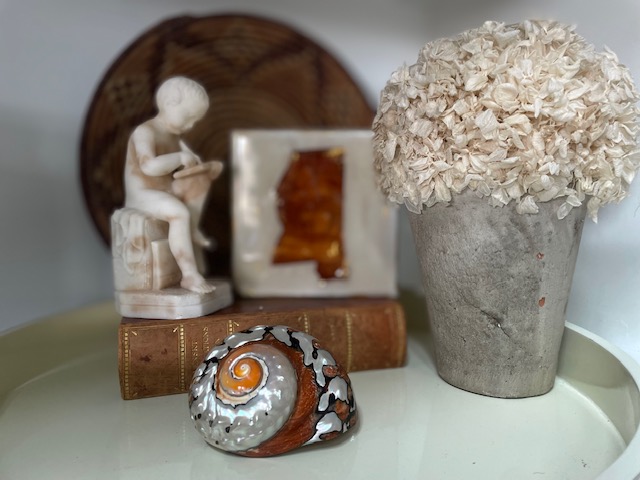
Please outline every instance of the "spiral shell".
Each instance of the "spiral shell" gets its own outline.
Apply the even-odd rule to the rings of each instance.
[[[189,395],[190,413],[197,429],[211,446],[245,456],[268,456],[280,454],[299,447],[334,438],[356,424],[357,412],[350,381],[345,371],[326,350],[320,348],[315,338],[283,326],[259,326],[229,336],[220,344],[213,348],[195,372]]]

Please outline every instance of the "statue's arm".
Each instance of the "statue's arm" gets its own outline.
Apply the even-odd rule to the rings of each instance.
[[[186,143],[182,140],[180,140],[179,143],[182,152],[183,152],[188,155],[191,155],[195,161],[195,164],[199,164],[203,162],[202,161],[201,158],[190,149]]]
[[[186,152],[180,151],[156,156],[155,147],[155,136],[152,128],[146,125],[140,125],[134,132],[132,136],[133,144],[142,172],[147,175],[152,176],[162,176],[170,174],[188,161]]]

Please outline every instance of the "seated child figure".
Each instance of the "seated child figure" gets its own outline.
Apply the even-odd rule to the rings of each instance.
[[[200,294],[212,292],[216,288],[207,282],[198,271],[192,241],[204,247],[210,247],[210,241],[197,229],[198,219],[191,219],[189,209],[173,192],[173,173],[181,167],[188,168],[201,163],[201,159],[185,145],[180,136],[190,130],[196,122],[203,118],[209,106],[208,95],[201,85],[185,77],[173,77],[163,83],[156,93],[157,116],[141,124],[133,131],[128,143],[125,170],[125,206],[143,211],[155,218],[169,223],[168,243],[170,249],[182,273],[181,287]]]

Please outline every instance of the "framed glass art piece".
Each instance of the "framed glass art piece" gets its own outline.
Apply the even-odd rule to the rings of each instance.
[[[387,202],[377,188],[373,168],[372,133],[368,130],[239,130],[232,133],[233,200],[233,231],[232,266],[235,285],[241,295],[251,297],[282,296],[396,296],[396,208]]]

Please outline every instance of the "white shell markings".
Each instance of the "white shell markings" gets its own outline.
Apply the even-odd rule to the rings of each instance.
[[[335,412],[330,412],[321,419],[316,426],[316,432],[314,436],[305,444],[308,445],[315,443],[321,440],[321,436],[328,433],[340,431],[342,430],[342,422],[339,418]]]
[[[339,399],[344,401],[348,401],[348,387],[347,382],[343,379],[339,377],[334,377],[329,383],[327,391],[320,397],[318,408],[322,411],[325,411],[328,407],[331,400],[331,395],[335,399]]]
[[[304,364],[312,366],[315,372],[317,382],[320,386],[324,387],[326,383],[325,377],[323,371],[323,367],[327,365],[335,365],[336,363],[331,354],[325,350],[317,349],[314,346],[310,337],[302,332],[296,332],[291,336],[298,341],[304,355]]]

